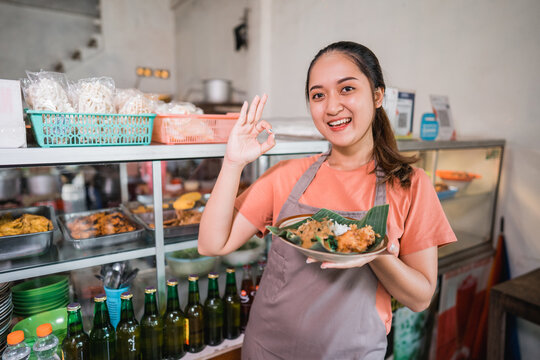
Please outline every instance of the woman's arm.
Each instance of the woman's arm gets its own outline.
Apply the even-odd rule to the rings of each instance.
[[[388,292],[397,300],[402,304],[417,312],[425,309],[429,306],[436,287],[438,266],[437,247],[435,246],[407,255],[404,255],[398,258],[391,252],[397,252],[396,246],[391,246],[388,250],[381,254],[364,257],[350,262],[340,263],[323,262],[320,268],[347,268],[363,266],[368,263],[378,279]],[[314,259],[307,259],[310,264]]]
[[[408,255],[404,255],[398,258],[391,254],[386,253],[376,257],[370,264],[371,268],[374,272],[380,282],[391,295],[402,304],[417,312],[424,310],[430,305],[437,283],[438,259],[437,245]]]
[[[226,254],[238,248],[259,230],[244,217],[235,211],[234,205],[242,171],[245,166],[273,147],[276,143],[269,123],[260,120],[267,96],[265,95],[260,99],[257,95],[253,100],[248,112],[247,101],[243,106],[238,120],[231,131],[227,145],[226,152],[221,170],[213,190],[204,210],[199,228],[198,249],[200,254],[213,256]],[[258,142],[257,137],[264,129],[270,133],[267,140],[262,144]]]

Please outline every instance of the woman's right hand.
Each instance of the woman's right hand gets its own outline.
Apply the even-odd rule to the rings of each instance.
[[[262,98],[255,96],[248,111],[248,103],[246,100],[242,107],[239,118],[232,129],[229,138],[226,149],[225,160],[232,165],[244,166],[253,161],[272,148],[275,144],[275,137],[271,130],[271,125],[267,122],[261,119],[262,112],[267,99],[266,93]],[[269,136],[265,142],[261,143],[257,140],[257,135],[266,130]]]

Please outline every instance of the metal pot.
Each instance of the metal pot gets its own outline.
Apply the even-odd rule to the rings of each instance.
[[[21,171],[18,169],[2,169],[0,172],[0,201],[16,199],[21,193]]]
[[[42,195],[55,194],[60,192],[60,188],[61,184],[59,177],[52,174],[36,174],[38,175],[33,175],[27,178],[27,183],[30,194],[35,195]]]
[[[204,101],[207,103],[230,103],[232,99],[232,94],[233,90],[232,87],[232,83],[230,80],[220,79],[208,79],[203,81],[203,85]]]

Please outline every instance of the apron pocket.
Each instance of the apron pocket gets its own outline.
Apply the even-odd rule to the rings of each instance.
[[[268,260],[261,281],[261,289],[265,297],[271,300],[275,299],[278,293],[282,288],[285,282],[285,274],[287,263],[279,248],[284,245],[279,243],[283,240],[278,239],[273,241],[268,256]]]

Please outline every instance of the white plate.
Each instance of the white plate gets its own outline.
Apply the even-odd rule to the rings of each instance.
[[[377,247],[367,252],[359,254],[339,254],[308,249],[300,246],[281,238],[280,239],[289,245],[295,248],[307,256],[319,261],[326,261],[330,262],[341,263],[363,258],[365,257],[383,252],[386,248],[388,243],[388,238],[386,235],[382,242],[381,241]],[[280,228],[291,225],[304,219],[312,215],[298,215],[284,219],[281,223],[275,225]]]

